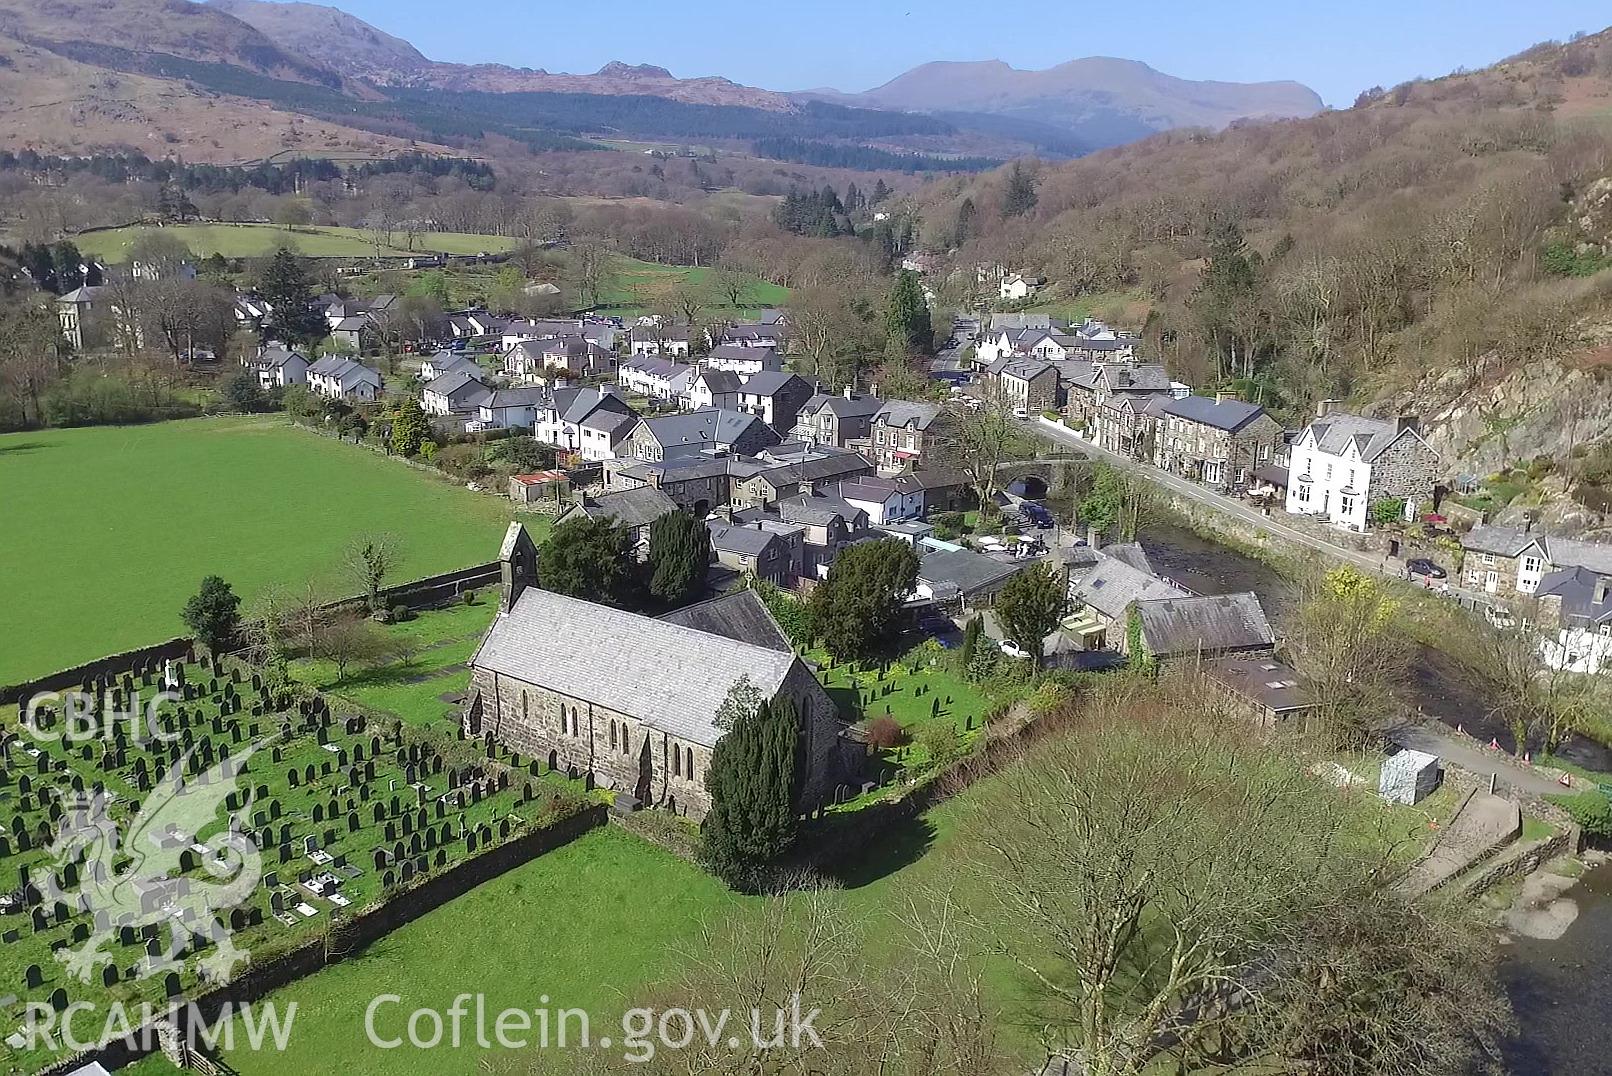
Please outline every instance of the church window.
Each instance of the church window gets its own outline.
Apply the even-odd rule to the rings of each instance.
[[[678,748],[674,746],[671,751],[673,776],[681,776],[681,752]]]

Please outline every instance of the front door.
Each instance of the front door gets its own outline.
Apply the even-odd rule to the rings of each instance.
[[[1484,584],[1485,592],[1492,593],[1497,592],[1499,575],[1497,571],[1493,570],[1489,570],[1485,572]]]

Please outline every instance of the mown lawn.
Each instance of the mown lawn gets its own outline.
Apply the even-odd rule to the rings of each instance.
[[[0,436],[0,554],[6,593],[0,605],[0,684],[37,676],[125,648],[156,642],[184,632],[179,611],[206,574],[222,575],[248,603],[270,585],[300,586],[309,580],[334,597],[358,590],[340,567],[343,549],[355,535],[374,531],[395,534],[401,550],[397,582],[491,560],[511,516],[507,502],[464,490],[361,448],[292,427],[275,416],[189,420],[143,426],[41,431]]]
[[[143,234],[159,231],[182,239],[199,259],[217,252],[231,258],[264,256],[285,245],[305,255],[324,257],[360,257],[374,254],[374,248],[363,229],[328,226],[306,226],[288,230],[282,226],[261,224],[186,224],[161,227],[139,225],[84,234],[74,239],[82,253],[113,262],[125,261],[134,242]],[[407,237],[400,229],[394,232],[391,247],[382,253],[392,255],[427,252],[462,254],[505,251],[512,248],[516,240],[506,237],[468,233],[426,232],[416,234],[414,251],[406,249]]]
[[[469,686],[469,670],[465,666],[497,611],[495,591],[487,590],[471,605],[454,605],[441,609],[424,611],[411,620],[386,626],[385,633],[408,650],[401,658],[372,668],[348,671],[346,679],[338,679],[335,663],[322,659],[303,659],[292,662],[291,675],[320,689],[327,695],[348,701],[367,710],[396,717],[409,724],[451,731],[455,708],[440,697],[447,693],[462,694]]]

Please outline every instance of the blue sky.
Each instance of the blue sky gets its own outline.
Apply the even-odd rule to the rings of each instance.
[[[741,83],[779,90],[826,86],[852,91],[868,89],[925,60],[1002,59],[1020,68],[1042,68],[1089,54],[1140,59],[1171,75],[1239,81],[1294,79],[1312,86],[1331,105],[1347,106],[1362,88],[1485,65],[1538,41],[1606,28],[1612,19],[1606,0],[1130,0],[1126,3],[1044,0],[981,4],[978,0],[618,0],[607,3],[471,0],[447,6],[439,0],[335,0],[337,6],[411,42],[432,59],[462,62],[499,62],[554,71],[592,71],[613,59],[664,66],[680,77],[720,74]]]

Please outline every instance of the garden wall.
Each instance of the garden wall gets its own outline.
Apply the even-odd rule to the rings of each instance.
[[[381,904],[344,920],[343,943],[357,950],[461,896],[480,885],[567,844],[608,822],[608,808],[595,804],[552,825],[513,838],[484,853],[408,887],[396,890]],[[228,1004],[233,1007],[254,1001],[322,969],[328,962],[325,938],[320,935],[260,964],[255,963],[234,980],[190,999],[190,1006],[178,1001],[164,1017],[181,1025],[195,1015],[211,1024]],[[40,1070],[40,1076],[60,1076],[94,1060],[114,1070],[144,1056],[156,1042],[156,1019],[131,1033],[132,1042],[121,1040],[95,1050],[85,1051]]]
[[[188,637],[176,637],[165,642],[105,656],[31,681],[0,687],[0,706],[15,705],[40,692],[61,690],[80,686],[88,679],[108,674],[119,674],[136,666],[181,657],[191,660],[195,650],[195,641]],[[495,561],[437,574],[386,588],[382,593],[386,607],[401,604],[417,610],[448,604],[466,590],[476,589],[499,581],[500,563]],[[360,596],[339,599],[325,604],[324,608],[337,611],[361,608],[366,600]]]

